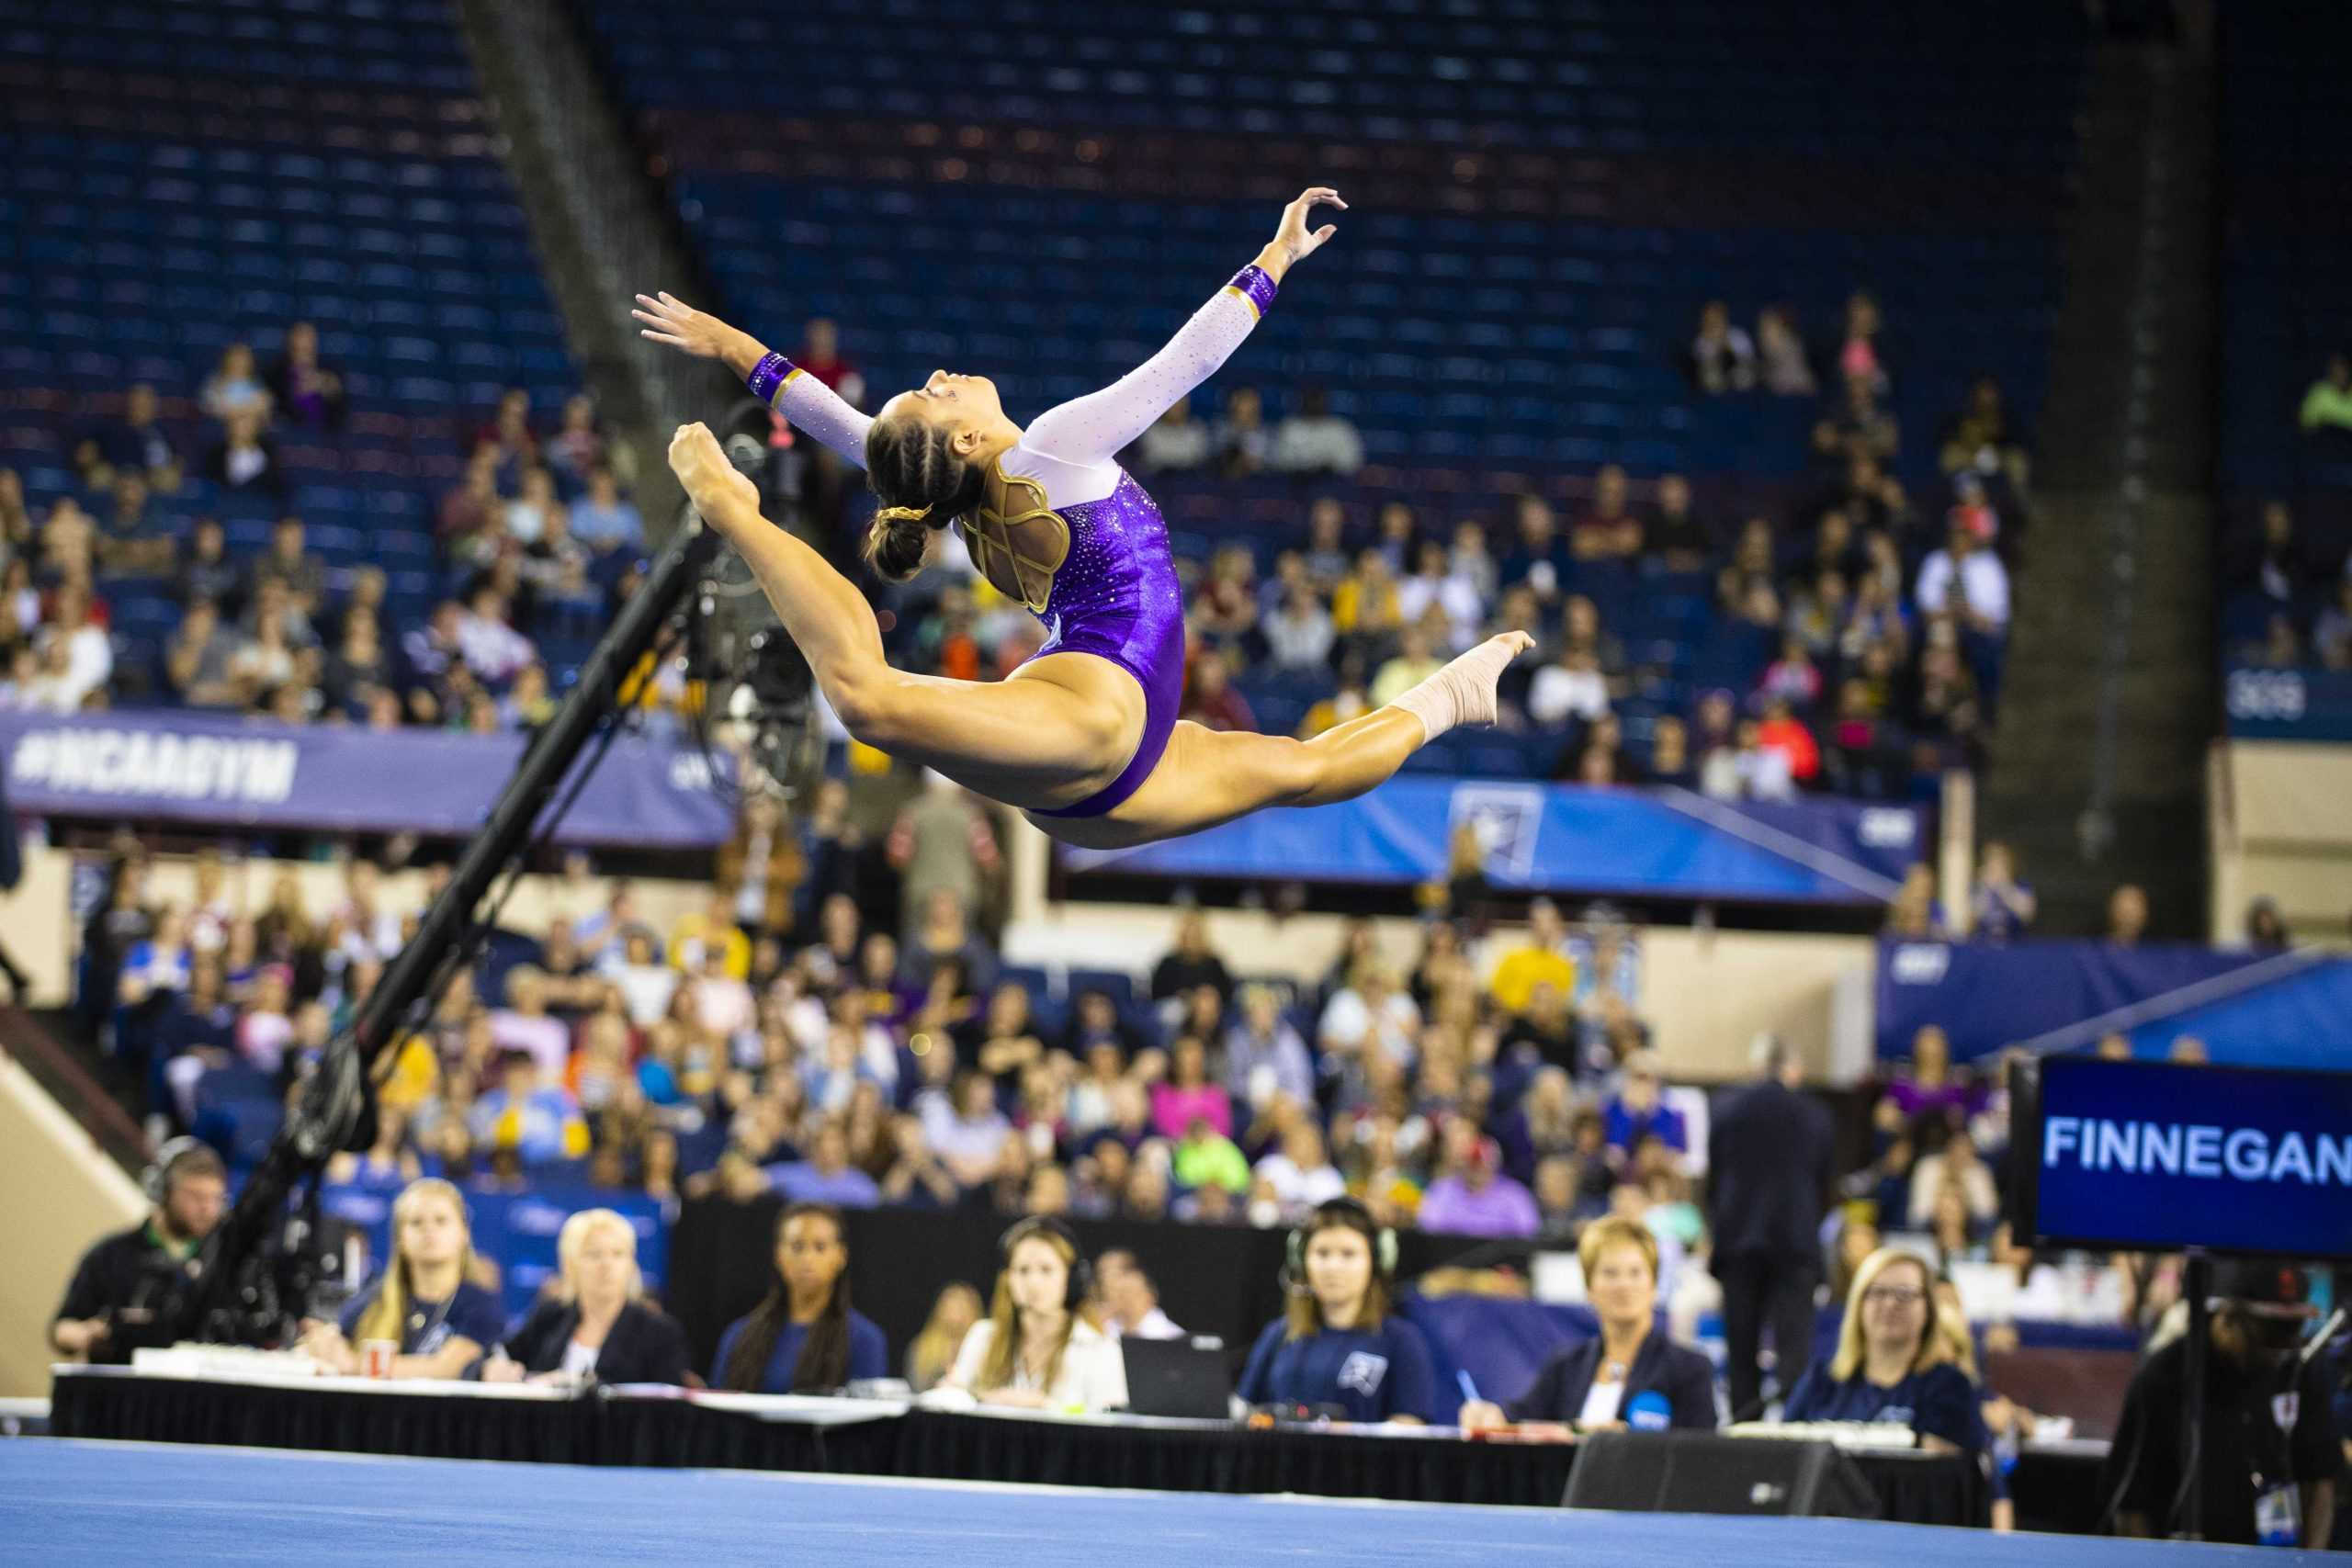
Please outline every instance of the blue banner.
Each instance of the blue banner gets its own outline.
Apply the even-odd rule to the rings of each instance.
[[[2352,671],[2309,669],[2238,669],[2226,672],[2224,693],[2229,733],[2234,738],[2253,739],[2283,739],[2344,742],[2352,740]]]
[[[1882,1058],[1906,1057],[1917,1029],[1933,1023],[1948,1032],[1955,1061],[1980,1056],[2178,992],[2186,992],[2258,962],[2256,955],[2179,944],[2123,947],[2094,942],[2031,942],[2002,946],[1888,940],[1880,943],[1876,981],[1876,1043]]]
[[[293,726],[180,711],[126,711],[63,716],[0,713],[0,745],[10,807],[20,815],[159,818],[240,827],[469,836],[480,829],[523,753],[527,738],[413,729],[376,732],[347,726]],[[556,834],[559,842],[686,849],[715,846],[730,831],[730,808],[713,790],[703,752],[623,736],[607,751]]]
[[[1927,825],[1917,807],[1828,801],[1776,806],[1720,802],[1682,790],[1639,790],[1407,776],[1351,801],[1301,810],[1268,810],[1190,837],[1124,851],[1059,850],[1069,869],[1183,878],[1211,876],[1406,885],[1446,878],[1453,834],[1465,825],[1478,835],[1487,877],[1498,886],[1518,890],[1738,900],[1874,905],[1890,900],[1906,869],[1926,852]]]
[[[2286,1072],[2063,1057],[2041,1064],[2040,1119],[2019,1129],[2034,1150],[2034,1234],[2041,1237],[2107,1247],[2342,1256],[2352,1243],[2352,1075]]]
[[[465,1193],[474,1252],[500,1266],[503,1303],[512,1325],[527,1314],[548,1278],[560,1274],[556,1243],[563,1223],[575,1212],[600,1207],[617,1211],[637,1232],[637,1260],[649,1292],[659,1292],[666,1273],[667,1224],[661,1203],[641,1194],[619,1192],[587,1186],[541,1182],[526,1192],[512,1193],[469,1189]],[[322,1187],[321,1202],[326,1213],[368,1231],[371,1276],[390,1256],[390,1215],[398,1185],[351,1184]]]

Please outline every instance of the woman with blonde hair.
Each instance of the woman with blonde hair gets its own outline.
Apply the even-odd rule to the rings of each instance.
[[[906,1362],[907,1382],[920,1394],[943,1382],[967,1332],[980,1317],[982,1305],[978,1292],[971,1284],[959,1280],[945,1286],[939,1294],[928,1320],[909,1348]]]
[[[493,1294],[469,1279],[474,1264],[467,1211],[460,1191],[447,1180],[425,1179],[411,1183],[392,1203],[392,1259],[369,1288],[345,1308],[338,1324],[308,1323],[299,1347],[334,1371],[348,1375],[360,1371],[359,1347],[372,1341],[390,1341],[399,1346],[389,1375],[400,1379],[453,1379],[461,1376],[503,1334],[505,1316]]]
[[[1948,1356],[1930,1266],[1914,1252],[1883,1247],[1869,1256],[1855,1272],[1835,1355],[1827,1365],[1811,1365],[1787,1399],[1785,1421],[1885,1423],[1910,1426],[1923,1449],[1980,1456],[1987,1445],[1973,1382]]]
[[[1066,1224],[1053,1217],[1033,1216],[1012,1224],[1000,1243],[1005,1264],[996,1282],[989,1315],[972,1325],[941,1389],[965,1392],[982,1404],[1064,1414],[1092,1414],[1126,1405],[1128,1393],[1118,1344],[1096,1325],[1086,1304],[1090,1284],[1077,1236]]]
[[[1658,1242],[1646,1225],[1611,1215],[1587,1224],[1577,1247],[1589,1299],[1600,1320],[1600,1334],[1551,1358],[1524,1395],[1500,1405],[1479,1400],[1464,1404],[1457,1420],[1466,1429],[1482,1429],[1514,1422],[1598,1429],[1714,1428],[1717,1416],[1712,1364],[1702,1352],[1671,1343],[1657,1325]]]
[[[636,1260],[637,1231],[627,1218],[609,1208],[575,1212],[559,1234],[560,1281],[481,1370],[484,1382],[571,1382],[591,1378],[608,1383],[686,1384],[688,1348],[683,1326],[643,1299],[643,1280]]]

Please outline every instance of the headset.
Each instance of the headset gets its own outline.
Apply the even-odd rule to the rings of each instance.
[[[1002,1234],[999,1246],[1005,1263],[1009,1269],[1013,1250],[1023,1240],[1043,1236],[1056,1237],[1069,1248],[1070,1256],[1063,1306],[1073,1313],[1091,1296],[1093,1281],[1093,1269],[1072,1226],[1055,1215],[1035,1215],[1018,1220]]]
[[[1370,1244],[1375,1277],[1385,1285],[1392,1283],[1397,1264],[1398,1244],[1395,1230],[1380,1224],[1365,1203],[1352,1197],[1340,1197],[1317,1205],[1306,1220],[1288,1234],[1285,1249],[1285,1263],[1280,1279],[1286,1294],[1306,1293],[1306,1247],[1312,1233],[1341,1225],[1362,1233]]]
[[[161,1206],[168,1200],[173,1177],[177,1168],[200,1153],[210,1154],[209,1145],[197,1136],[182,1135],[168,1140],[157,1149],[152,1161],[141,1174],[141,1186],[151,1203]]]

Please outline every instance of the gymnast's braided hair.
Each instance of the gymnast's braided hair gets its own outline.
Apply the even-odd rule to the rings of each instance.
[[[870,488],[881,502],[867,538],[865,554],[879,574],[888,581],[904,581],[916,575],[924,562],[929,533],[978,512],[985,494],[986,473],[982,465],[970,462],[954,450],[951,434],[912,416],[874,422],[866,435],[865,457]]]

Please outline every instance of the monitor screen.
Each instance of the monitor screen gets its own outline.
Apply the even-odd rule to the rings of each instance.
[[[2352,1075],[2052,1056],[2012,1068],[2014,1163],[2018,1231],[2035,1244],[2163,1250],[2196,1247],[2217,1252],[2338,1257],[2352,1254]]]

